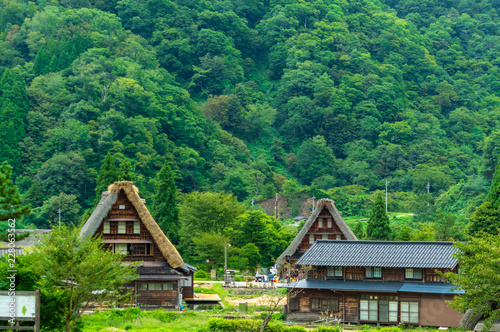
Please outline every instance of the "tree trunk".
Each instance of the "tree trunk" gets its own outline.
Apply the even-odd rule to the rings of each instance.
[[[272,317],[273,313],[273,311],[270,312],[270,313],[263,321],[260,328],[260,332],[264,332],[264,331],[266,328]]]

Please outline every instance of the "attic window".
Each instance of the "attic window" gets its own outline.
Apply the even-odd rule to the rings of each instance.
[[[140,234],[140,221],[134,221],[134,229],[133,233],[136,234]]]
[[[341,235],[340,234],[336,234],[336,240],[341,240]]]
[[[313,244],[314,242],[314,236],[315,235],[311,234],[309,236],[309,244]]]
[[[318,226],[319,228],[323,228],[323,220],[319,219],[321,220],[318,220]]]
[[[331,228],[332,227],[332,223],[331,219],[328,219],[327,224],[328,226],[326,227]]]
[[[120,210],[124,210],[125,209],[125,205],[119,205],[119,208]]]
[[[103,226],[103,233],[105,234],[109,234],[110,232],[110,222],[108,221],[104,221]]]
[[[121,234],[125,234],[126,232],[126,225],[125,221],[119,221],[118,224],[118,233]]]

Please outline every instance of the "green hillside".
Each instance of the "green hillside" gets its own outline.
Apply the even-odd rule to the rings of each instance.
[[[368,217],[376,194],[389,182],[389,210],[415,213],[414,223],[440,221],[444,213],[451,213],[466,221],[488,190],[499,153],[500,139],[500,31],[499,4],[492,0],[403,1],[341,0],[204,1],[188,0],[109,0],[42,0],[38,1],[8,0],[0,3],[0,134],[1,138],[0,161],[8,161],[14,168],[15,181],[34,210],[25,220],[41,228],[56,218],[57,208],[65,207],[65,219],[77,221],[83,211],[93,206],[97,176],[105,155],[110,151],[118,165],[130,159],[142,197],[152,200],[153,178],[167,160],[175,175],[177,188],[184,194],[196,191],[226,191],[234,194],[241,203],[270,198],[278,192],[291,203],[312,196],[333,198],[345,216]]]

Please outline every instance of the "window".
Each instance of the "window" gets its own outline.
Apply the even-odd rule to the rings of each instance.
[[[368,278],[380,278],[382,277],[381,272],[381,268],[379,267],[368,267],[366,268],[365,269],[365,277]]]
[[[134,222],[132,221],[127,221],[126,224],[126,234],[133,234],[134,230]]]
[[[379,320],[382,322],[397,322],[398,316],[398,303],[399,302],[395,301],[379,300]]]
[[[327,234],[323,234],[322,237],[323,240],[328,240],[328,235]]]
[[[407,268],[409,269],[405,269],[405,279],[422,279],[422,269],[417,269]]]
[[[339,234],[336,235],[336,240],[341,240],[341,235]]]
[[[157,290],[162,290],[162,283],[149,283],[148,286],[148,290],[155,290],[159,291]]]
[[[319,299],[317,298],[310,298],[310,310],[313,311],[319,311]]]
[[[138,286],[138,290],[147,290],[147,283],[139,283]]]
[[[318,228],[323,228],[323,220],[319,219],[321,220],[318,220]]]
[[[119,221],[118,224],[118,233],[121,234],[125,234],[126,232],[126,225],[125,221]]]
[[[167,282],[163,283],[163,290],[174,290],[174,283],[172,282]]]
[[[401,301],[400,304],[401,318],[401,322],[418,324],[418,302],[405,302]]]
[[[118,225],[116,221],[112,221],[114,222],[110,222],[110,233],[113,234],[117,234],[118,230]]]
[[[289,307],[290,311],[296,311],[300,310],[300,302],[299,298],[295,296],[289,299]]]
[[[330,277],[342,277],[343,275],[343,271],[342,267],[328,267],[327,270],[327,276]]]
[[[115,253],[117,253],[125,255],[127,254],[127,244],[115,244]]]
[[[315,235],[311,234],[309,236],[309,244],[313,244],[314,242],[314,236]]]
[[[152,254],[151,250],[151,246],[148,242],[148,244],[146,244],[146,255],[150,255]]]
[[[328,218],[327,223],[328,226],[326,227],[331,228],[332,227],[332,223],[331,219],[329,219]]]
[[[110,232],[110,222],[108,221],[104,221],[103,226],[103,233],[105,234],[109,234]]]
[[[186,277],[189,279],[181,279],[180,282],[180,286],[183,287],[188,287],[192,286],[192,277],[190,276]]]
[[[378,304],[376,298],[377,297],[373,297],[376,299],[368,300],[360,300],[360,320],[365,321],[377,321],[378,319]]]
[[[125,209],[125,205],[119,205],[119,208],[120,210],[124,210]]]
[[[332,312],[338,312],[339,310],[339,303],[338,298],[310,298],[310,309],[311,311]]]
[[[140,234],[140,221],[134,221],[134,228],[133,233],[136,234]]]

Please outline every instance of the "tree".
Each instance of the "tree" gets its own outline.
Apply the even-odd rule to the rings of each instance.
[[[210,233],[224,234],[226,230],[234,225],[237,218],[243,213],[245,209],[236,199],[232,194],[207,192],[193,192],[185,196],[184,201],[179,207],[181,224],[185,234],[193,236],[201,232]]]
[[[130,294],[122,292],[122,288],[125,283],[131,282],[137,278],[135,271],[138,267],[138,263],[122,265],[123,256],[103,249],[103,244],[101,238],[84,238],[80,236],[78,229],[70,230],[64,226],[61,230],[55,229],[48,235],[43,238],[33,254],[33,269],[36,274],[45,276],[38,282],[42,289],[56,288],[69,297],[69,304],[64,310],[66,332],[70,332],[77,320],[89,306],[91,302],[101,302],[106,299],[117,303],[127,299]]]
[[[462,312],[472,308],[473,315],[483,315],[486,317],[485,324],[485,330],[488,331],[491,324],[500,318],[500,276],[498,262],[500,259],[500,235],[496,235],[477,237],[473,237],[467,242],[455,242],[454,245],[458,250],[456,250],[454,256],[458,261],[460,268],[458,273],[449,272],[445,274],[446,279],[451,283],[460,287],[465,293],[455,298],[451,305]]]
[[[379,240],[389,240],[391,235],[391,229],[389,223],[389,219],[386,213],[385,208],[385,204],[383,200],[381,195],[379,194],[376,199],[375,203],[373,207],[372,214],[368,222],[366,231],[368,239]]]
[[[357,221],[352,230],[358,239],[362,239],[366,238],[366,235],[363,223],[361,221]]]
[[[30,213],[31,210],[29,206],[22,206],[23,203],[17,187],[13,183],[11,178],[12,174],[12,167],[5,161],[0,167],[0,221],[5,221],[9,219],[19,218]]]
[[[101,166],[96,185],[96,197],[94,202],[94,206],[96,206],[100,200],[103,191],[106,191],[109,185],[117,181],[118,179],[118,175],[113,157],[109,151],[104,159],[102,167]]]
[[[170,168],[167,160],[159,172],[157,173],[154,184],[154,193],[152,207],[151,211],[155,219],[159,226],[173,244],[179,244],[179,210],[177,206],[177,190],[174,179],[174,175]]]
[[[118,180],[121,181],[134,181],[136,180],[136,176],[132,169],[132,167],[131,163],[129,159],[125,158],[120,164],[120,167],[118,173]]]
[[[471,235],[476,237],[481,231],[489,234],[498,234],[498,230],[500,217],[500,158],[499,158],[488,195],[482,204],[478,207],[472,215],[466,231]]]

